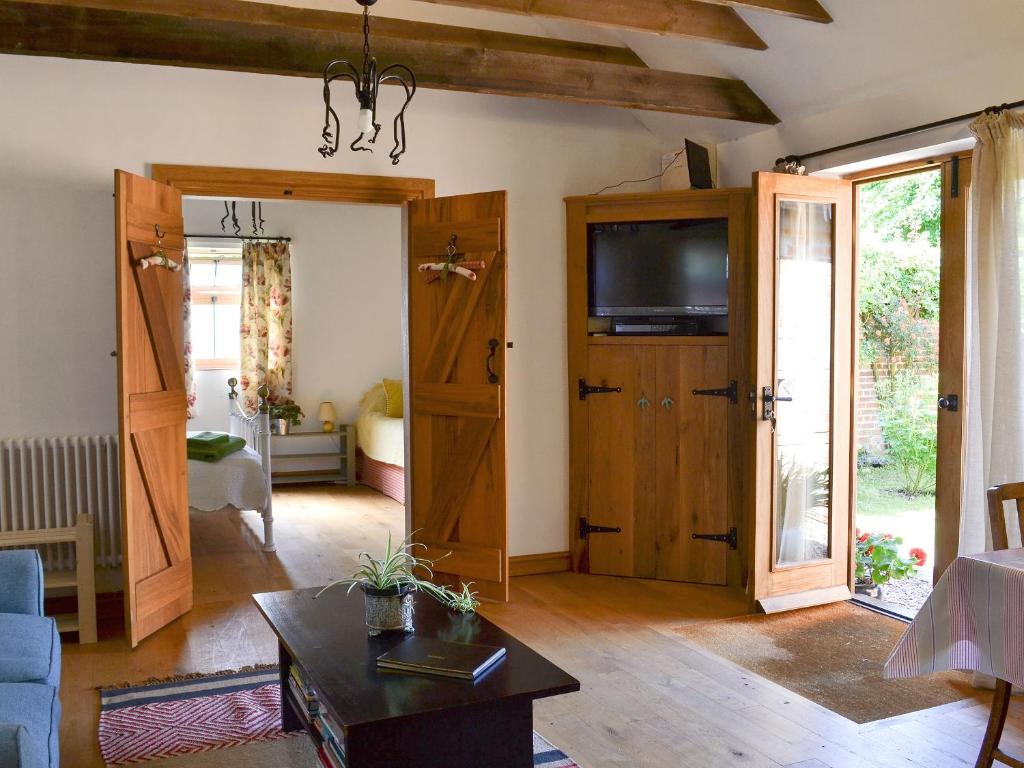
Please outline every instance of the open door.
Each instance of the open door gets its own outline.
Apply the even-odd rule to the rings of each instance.
[[[117,330],[120,473],[126,632],[132,646],[192,608],[192,571],[189,532],[186,449],[186,403],[183,344],[183,271],[173,269],[183,261],[184,233],[180,192],[171,187],[121,171],[115,171]],[[170,262],[146,266],[142,260],[162,253]]]
[[[754,420],[755,539],[753,597],[767,613],[850,598],[851,548],[850,540],[851,396],[853,343],[852,272],[852,182],[759,172],[753,180],[758,202],[755,209],[754,351],[754,391],[749,394]]]
[[[408,281],[410,428],[410,480],[409,519],[417,540],[427,545],[427,558],[445,558],[438,563],[439,579],[470,581],[483,598],[508,600],[508,527],[507,522],[505,397],[507,200],[505,191],[412,201],[409,205],[409,268]],[[460,270],[422,271],[420,267],[446,263]]]

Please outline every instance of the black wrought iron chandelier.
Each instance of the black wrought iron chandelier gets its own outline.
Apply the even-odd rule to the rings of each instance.
[[[392,163],[397,165],[401,156],[406,150],[405,113],[416,91],[416,78],[410,68],[402,64],[392,64],[378,71],[377,60],[371,54],[368,8],[378,0],[355,0],[363,9],[363,57],[361,71],[346,59],[335,59],[325,67],[323,77],[323,95],[325,106],[325,121],[322,136],[325,143],[318,150],[324,158],[333,157],[339,148],[340,120],[331,103],[331,85],[337,80],[347,80],[353,83],[359,107],[357,126],[359,134],[349,147],[354,151],[372,151],[371,145],[375,144],[382,126],[377,121],[377,101],[379,88],[383,83],[391,82],[399,84],[405,90],[405,101],[394,119],[394,145],[389,153]]]

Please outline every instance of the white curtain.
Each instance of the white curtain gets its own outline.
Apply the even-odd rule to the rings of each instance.
[[[970,554],[992,549],[984,491],[991,485],[1024,480],[1024,328],[1022,324],[1024,257],[1024,115],[1008,111],[980,116],[970,127],[977,140],[972,162],[972,191],[968,272],[968,353],[966,414],[967,441],[965,462],[964,499],[960,536],[960,554]]]

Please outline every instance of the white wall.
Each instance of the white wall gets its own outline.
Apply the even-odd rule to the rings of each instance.
[[[623,178],[642,178],[659,170],[660,144],[628,112],[599,107],[421,90],[408,115],[410,151],[396,169],[384,157],[344,152],[327,162],[316,153],[323,114],[317,80],[33,57],[0,56],[0,358],[3,362],[0,436],[108,433],[116,430],[114,303],[112,173],[115,167],[144,175],[152,162],[220,165],[435,177],[438,195],[499,189],[509,190],[510,336],[516,343],[508,358],[510,552],[520,554],[568,549],[568,462],[563,195],[588,193]]]
[[[364,206],[294,201],[264,201],[262,207],[266,233],[292,237],[293,330],[293,397],[306,414],[306,428],[318,428],[317,407],[322,400],[333,401],[342,423],[352,423],[362,394],[383,377],[402,378],[401,306],[402,300],[401,208],[388,206]],[[238,372],[224,371],[197,371],[197,414],[188,426],[192,429],[227,429],[226,380]],[[208,198],[184,200],[185,232],[192,234],[221,234],[220,221],[224,214],[223,201]],[[244,232],[251,229],[251,208],[247,200],[237,204],[238,218]]]
[[[894,70],[892,79],[872,92],[849,95],[839,92],[815,113],[786,121],[768,130],[718,145],[719,172],[723,186],[748,186],[753,171],[770,169],[777,157],[814,151],[979,110],[988,106],[1024,98],[1024,46],[1014,50],[1000,50],[971,59],[965,58],[948,65],[906,75]],[[917,148],[941,144],[970,136],[965,123],[812,159],[807,163],[808,173]],[[933,45],[943,45],[941,40],[933,40]],[[1013,22],[1020,25],[1023,15]]]

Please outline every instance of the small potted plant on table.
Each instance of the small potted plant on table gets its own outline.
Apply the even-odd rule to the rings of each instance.
[[[418,557],[411,552],[416,547],[425,545],[412,542],[410,537],[394,548],[390,532],[384,557],[376,558],[366,552],[359,553],[360,564],[350,577],[332,581],[317,593],[316,598],[337,585],[348,585],[349,593],[357,584],[365,595],[365,620],[371,637],[392,630],[413,631],[413,592],[420,591],[429,594],[451,610],[461,613],[472,613],[479,604],[475,593],[470,591],[471,585],[463,584],[461,592],[455,592],[444,586],[432,583],[434,560]]]
[[[924,563],[924,551],[919,549],[911,550],[911,557],[905,558],[899,555],[899,547],[903,542],[900,537],[894,537],[890,534],[862,532],[858,530],[856,534],[855,579],[855,593],[881,599],[883,587],[891,581],[908,578],[916,573],[918,567]]]
[[[270,406],[269,415],[272,434],[287,435],[292,426],[296,427],[301,426],[304,414],[300,406],[292,400],[286,400]]]

